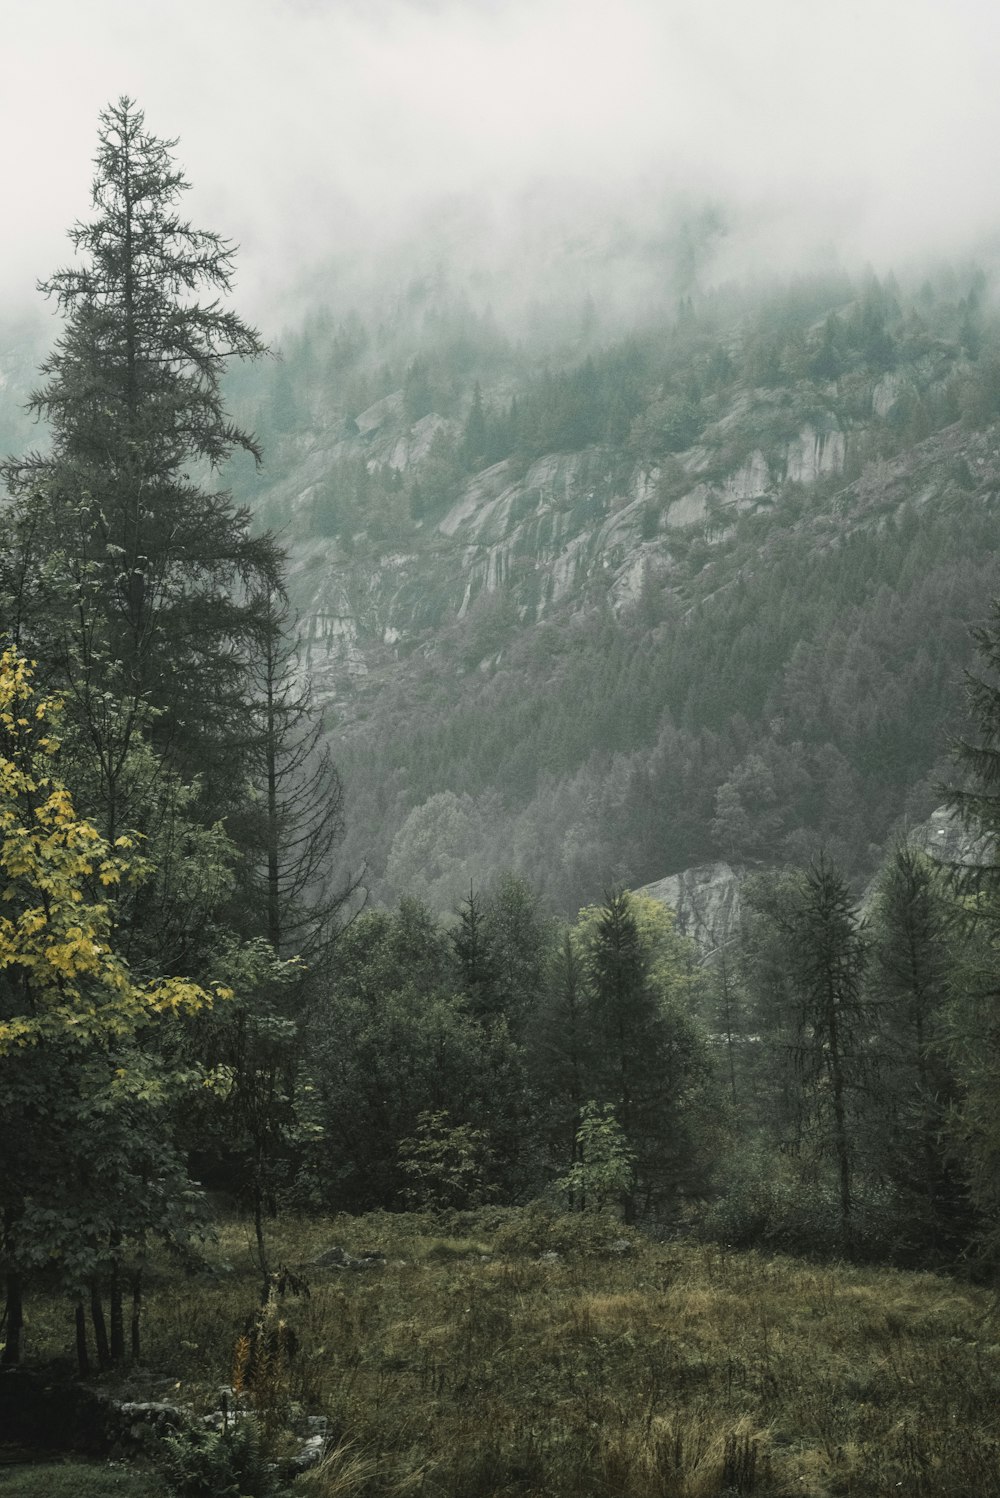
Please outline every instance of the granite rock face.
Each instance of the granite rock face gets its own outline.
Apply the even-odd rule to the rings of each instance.
[[[360,413],[352,423],[301,433],[271,461],[278,481],[264,484],[259,495],[288,537],[290,587],[303,626],[303,671],[309,670],[320,701],[357,701],[413,649],[431,653],[439,630],[462,625],[479,600],[502,595],[513,601],[522,627],[530,628],[558,606],[593,607],[598,599],[619,610],[635,604],[648,573],[667,581],[674,568],[674,550],[697,532],[713,538],[724,534],[744,512],[768,506],[790,480],[806,488],[845,469],[848,441],[831,412],[819,413],[779,440],[763,443],[752,433],[771,408],[763,392],[748,393],[721,419],[703,431],[694,445],[663,463],[638,460],[627,448],[596,443],[577,451],[549,453],[527,464],[508,458],[469,476],[445,512],[419,521],[403,545],[389,550],[360,532],[348,539],[306,534],[297,522],[340,462],[361,460],[371,469],[387,466],[404,477],[418,470],[439,434],[457,441],[462,424],[433,412],[410,424],[402,392],[397,390]]]
[[[723,862],[713,862],[684,870],[644,886],[638,892],[652,897],[671,907],[676,913],[678,930],[694,942],[702,959],[707,960],[739,934],[741,884],[751,870]],[[950,809],[942,805],[925,821],[907,830],[907,843],[945,865],[972,864],[989,852],[983,841],[970,834]],[[874,879],[861,897],[860,908],[863,913],[871,901],[875,890]]]
[[[678,930],[694,942],[703,958],[708,958],[733,938],[738,930],[740,907],[740,885],[746,871],[723,862],[715,862],[685,870],[645,886],[639,891],[671,907],[676,913]]]
[[[986,856],[987,850],[984,840],[976,838],[964,828],[959,817],[945,805],[936,809],[928,820],[914,827],[908,836],[909,843],[944,864],[971,864]]]

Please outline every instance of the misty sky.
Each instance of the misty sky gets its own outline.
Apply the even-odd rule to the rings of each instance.
[[[495,225],[530,184],[544,183],[538,203],[566,192],[600,212],[605,201],[640,217],[661,192],[674,190],[731,204],[740,228],[724,249],[720,274],[835,248],[847,261],[870,260],[878,268],[918,253],[958,255],[980,250],[1000,227],[994,165],[1000,130],[1000,9],[990,0],[480,0],[164,0],[7,0],[3,7],[4,254],[0,269],[0,303],[7,312],[37,300],[33,282],[68,260],[67,226],[86,210],[98,111],[124,92],[138,100],[154,133],[181,137],[177,156],[195,187],[187,202],[193,219],[241,242],[239,297],[258,315],[313,264],[331,254],[392,239],[416,216],[432,223],[437,202],[471,193],[490,203]]]

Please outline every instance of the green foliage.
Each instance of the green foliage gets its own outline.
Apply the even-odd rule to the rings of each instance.
[[[535,1120],[546,1162],[554,1177],[582,1164],[580,1131],[586,1105],[613,1110],[635,1164],[635,1191],[622,1193],[624,1209],[665,1210],[699,1187],[716,1143],[716,1129],[710,1119],[713,1091],[706,1040],[691,1012],[703,1002],[705,985],[695,966],[692,946],[677,934],[673,913],[646,896],[615,894],[604,907],[584,908],[573,928],[558,934],[550,946],[545,985],[525,1033]]]
[[[123,1274],[139,1275],[148,1237],[156,1235],[181,1246],[198,1226],[198,1200],[170,1127],[176,1107],[196,1089],[201,1074],[154,1044],[164,1022],[204,1011],[233,991],[220,983],[207,987],[178,976],[139,977],[119,950],[110,899],[116,889],[149,876],[149,866],[135,855],[133,839],[122,834],[112,848],[75,809],[71,794],[56,774],[58,704],[36,691],[28,665],[9,649],[0,658],[0,860],[6,880],[0,924],[0,1198],[0,1266],[10,1277],[44,1269],[75,1297],[109,1277],[117,1292],[111,1357],[123,1354],[120,1293]],[[19,1326],[8,1337],[8,1362],[19,1358]]]
[[[421,1115],[449,1114],[449,1129],[468,1129],[467,1144],[481,1134],[490,1146],[478,1156],[484,1168],[492,1155],[486,1183],[496,1187],[500,1170],[516,1178],[521,1140],[523,1086],[520,1059],[502,1017],[486,1024],[471,1013],[451,943],[424,908],[408,900],[395,913],[369,912],[355,920],[338,941],[336,971],[330,994],[313,1008],[309,1037],[312,1077],[322,1135],[310,1149],[311,1165],[327,1199],[349,1209],[394,1204],[413,1183],[400,1161],[400,1141],[419,1138]]]
[[[698,1236],[737,1249],[759,1249],[828,1261],[835,1246],[843,1243],[842,1203],[837,1169],[818,1136],[804,1138],[796,1155],[778,1154],[770,1143],[741,1144],[740,1152],[727,1161],[715,1179],[719,1195],[698,1218],[694,1228]],[[868,1177],[852,1180],[850,1252],[864,1261],[877,1262],[893,1258],[912,1237],[914,1222],[893,1190],[876,1179]]]
[[[417,890],[431,908],[441,910],[456,905],[474,882],[479,863],[478,808],[469,796],[443,790],[412,810],[395,835],[386,865],[386,883],[398,898]]]
[[[69,790],[52,772],[58,742],[52,731],[61,706],[35,692],[30,667],[11,649],[0,657],[0,859],[6,882],[3,898],[7,910],[0,923],[0,968],[3,972],[3,1011],[0,1017],[0,1056],[45,1043],[110,1044],[127,1040],[144,1024],[161,1015],[210,1006],[213,996],[197,985],[174,977],[136,985],[126,964],[111,946],[112,922],[106,893],[130,878],[129,852],[135,841],[122,834],[111,847],[88,822],[77,815]],[[218,996],[230,997],[230,990],[217,989]]]
[[[383,1268],[358,1274],[313,1268],[311,1295],[296,1318],[301,1347],[290,1373],[294,1397],[328,1416],[332,1454],[313,1480],[296,1479],[289,1490],[365,1498],[432,1487],[441,1498],[492,1498],[501,1486],[563,1498],[615,1493],[634,1498],[709,1498],[741,1484],[759,1494],[856,1492],[886,1498],[911,1488],[926,1498],[998,1498],[994,1413],[1000,1389],[1000,1355],[987,1333],[992,1291],[935,1275],[820,1263],[684,1240],[654,1242],[601,1216],[487,1209],[444,1252],[427,1219],[398,1213],[281,1223],[276,1251],[285,1261],[315,1260],[332,1242],[355,1254],[378,1247],[386,1256]],[[192,1277],[170,1267],[151,1319],[150,1344],[156,1365],[171,1366],[190,1400],[213,1399],[243,1309],[260,1287],[242,1223],[224,1220],[208,1256],[226,1272]],[[62,1329],[45,1310],[45,1356],[60,1350]]]
[[[615,1116],[613,1105],[589,1101],[582,1106],[580,1124],[576,1134],[577,1158],[567,1173],[554,1183],[556,1190],[567,1195],[571,1204],[578,1203],[580,1210],[603,1211],[608,1202],[629,1198],[635,1182],[635,1154]]]
[[[803,874],[791,879],[763,881],[748,893],[757,923],[745,972],[756,993],[760,1023],[781,1058],[769,1081],[778,1093],[773,1121],[786,1148],[796,1153],[806,1177],[816,1157],[829,1157],[835,1163],[840,1207],[839,1237],[845,1252],[853,1251],[855,1227],[855,1186],[866,1123],[870,1126],[875,1058],[870,1040],[875,1024],[873,1007],[863,988],[864,948],[854,910],[854,902],[843,876],[821,857]]]
[[[996,574],[995,524],[980,498],[958,494],[948,508],[929,505],[838,536],[825,534],[818,512],[790,528],[779,517],[747,519],[711,552],[711,601],[695,603],[699,588],[679,577],[646,593],[642,611],[563,618],[557,609],[532,631],[511,634],[496,665],[501,641],[457,639],[455,649],[487,663],[470,676],[412,658],[405,698],[383,685],[356,747],[346,749],[343,768],[366,839],[355,846],[379,869],[391,846],[392,830],[441,794],[457,797],[467,813],[444,848],[456,873],[445,909],[499,866],[511,866],[567,914],[599,897],[607,869],[624,869],[633,885],[719,857],[743,856],[768,862],[805,862],[821,848],[852,876],[867,876],[901,814],[920,819],[932,811],[946,747],[941,724],[962,722],[963,706],[956,678],[972,651],[961,618],[987,612]],[[407,858],[411,890],[427,887],[416,856]],[[405,743],[392,726],[406,712]],[[772,789],[775,800],[758,800],[756,786]]]
[[[967,1172],[969,1197],[981,1220],[979,1239],[981,1253],[993,1265],[1000,1250],[1000,1192],[997,1185],[1000,1144],[998,1117],[996,1000],[1000,899],[996,844],[999,824],[997,788],[1000,783],[1000,693],[995,680],[1000,656],[1000,601],[995,600],[989,621],[973,631],[980,658],[975,671],[967,674],[967,687],[973,732],[956,740],[954,748],[963,783],[951,791],[950,800],[977,843],[968,865],[954,872],[961,896],[959,931],[963,937],[953,981],[954,999],[949,1018],[950,1055],[958,1085],[951,1130]]]
[[[191,1429],[163,1438],[163,1474],[171,1492],[179,1498],[273,1498],[280,1490],[266,1453],[259,1428],[251,1416],[239,1415],[224,1432]]]
[[[233,275],[233,246],[216,234],[193,228],[177,211],[187,183],[171,157],[174,143],[152,136],[135,104],[125,97],[101,113],[91,220],[76,224],[69,235],[82,260],[42,284],[64,315],[64,330],[42,371],[47,381],[32,395],[32,410],[51,424],[51,450],[4,463],[2,473],[14,498],[0,575],[5,617],[16,621],[16,638],[37,654],[69,695],[70,710],[80,725],[79,749],[90,757],[98,796],[93,810],[109,840],[137,821],[127,800],[123,768],[137,740],[153,739],[162,758],[189,779],[196,769],[216,809],[231,805],[233,787],[241,783],[232,728],[245,704],[247,658],[266,627],[251,596],[264,583],[279,587],[280,554],[271,537],[252,538],[248,515],[225,493],[207,491],[192,481],[189,470],[201,465],[214,472],[237,450],[260,458],[256,439],[227,416],[221,392],[221,373],[231,358],[256,359],[266,352],[257,333],[221,303]]]
[[[138,1467],[131,1463],[111,1462],[101,1465],[90,1462],[64,1460],[60,1462],[0,1467],[0,1493],[8,1494],[12,1498],[165,1498],[168,1491],[159,1472]]]
[[[465,1209],[480,1205],[489,1193],[485,1183],[488,1149],[486,1137],[482,1130],[451,1122],[449,1114],[443,1111],[418,1114],[416,1134],[399,1142],[399,1153],[402,1170],[409,1183],[404,1189],[403,1196],[409,1206],[417,1210],[443,1211],[449,1209]]]
[[[971,943],[961,941],[959,913],[944,870],[926,856],[905,845],[894,850],[883,866],[869,914],[869,960],[866,984],[878,1014],[879,1086],[884,1120],[878,1132],[877,1164],[891,1183],[897,1220],[893,1236],[895,1256],[903,1262],[951,1262],[962,1253],[974,1231],[963,1161],[950,1138],[949,1121],[960,1091],[947,1040],[954,1016],[953,1001],[967,979]]]

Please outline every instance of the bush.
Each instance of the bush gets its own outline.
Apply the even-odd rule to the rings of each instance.
[[[624,1227],[616,1217],[597,1213],[576,1213],[560,1212],[543,1202],[536,1202],[509,1215],[505,1223],[497,1232],[493,1241],[494,1252],[500,1257],[538,1256],[553,1252],[563,1256],[579,1256],[598,1257],[622,1252],[625,1244],[635,1251],[644,1240],[634,1229]]]
[[[251,1417],[242,1416],[224,1432],[191,1430],[163,1439],[163,1474],[170,1489],[181,1498],[276,1498],[278,1488],[274,1472],[265,1458],[260,1429]]]
[[[719,1198],[706,1209],[695,1226],[698,1236],[737,1249],[760,1248],[812,1258],[831,1258],[850,1250],[851,1256],[871,1262],[892,1261],[897,1257],[894,1247],[908,1236],[900,1205],[891,1192],[870,1182],[856,1182],[853,1203],[853,1232],[849,1246],[843,1242],[839,1187],[829,1163],[807,1162],[754,1150],[732,1165]]]

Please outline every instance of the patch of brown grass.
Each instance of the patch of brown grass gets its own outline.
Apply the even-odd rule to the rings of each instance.
[[[938,1498],[1000,1498],[1000,1440],[993,1431],[1000,1390],[1000,1342],[987,1293],[933,1276],[814,1265],[706,1245],[650,1244],[617,1256],[603,1251],[607,1233],[591,1225],[561,1257],[539,1258],[530,1245],[569,1239],[564,1223],[547,1232],[540,1214],[495,1213],[448,1231],[424,1216],[279,1223],[273,1233],[272,1259],[290,1264],[309,1281],[310,1293],[280,1308],[299,1343],[281,1383],[286,1410],[327,1414],[333,1447],[323,1467],[295,1488],[318,1498],[371,1498],[410,1494],[441,1498],[716,1498],[725,1494]],[[179,1397],[205,1408],[231,1369],[233,1348],[260,1293],[250,1240],[243,1225],[224,1222],[211,1255],[223,1269],[184,1281],[161,1265],[161,1289],[150,1301],[146,1336],[152,1384],[172,1374]],[[379,1250],[385,1266],[360,1272],[315,1267],[313,1260],[334,1242],[352,1253]],[[41,1327],[50,1353],[69,1346],[69,1321],[60,1307],[31,1305],[37,1344]]]

